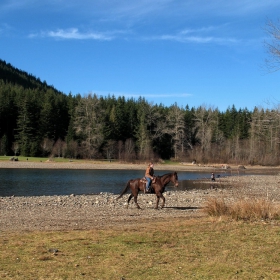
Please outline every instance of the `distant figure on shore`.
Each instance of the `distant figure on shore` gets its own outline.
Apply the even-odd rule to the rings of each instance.
[[[211,175],[211,180],[214,181],[215,181],[215,174],[213,172]]]

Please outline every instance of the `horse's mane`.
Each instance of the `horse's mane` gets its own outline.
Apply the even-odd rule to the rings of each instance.
[[[163,185],[164,183],[164,188],[169,182],[168,180],[168,182],[164,182],[165,180],[165,179],[174,175],[176,175],[177,178],[177,172],[171,172],[166,174],[165,174],[161,176],[158,176],[158,177],[163,183],[164,181]]]
[[[175,173],[178,173],[174,171],[174,172],[167,173],[160,176],[157,176],[161,178],[170,176]]]

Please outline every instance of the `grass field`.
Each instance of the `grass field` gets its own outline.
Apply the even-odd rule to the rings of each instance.
[[[48,159],[50,158],[34,157],[28,157],[18,156],[14,156],[14,158],[16,158],[20,161],[28,161],[26,160],[33,162],[44,162],[48,160],[50,160],[56,162],[69,162],[69,159],[63,158],[62,157],[58,158],[54,158]],[[0,156],[0,161],[9,161],[12,157],[13,156]]]
[[[19,159],[17,160],[22,162],[26,161],[33,162],[44,162],[48,161],[57,162],[69,162],[70,159],[68,158],[58,157],[52,158],[54,157],[49,158],[39,157],[27,157],[19,156],[15,156],[14,157],[15,158]],[[89,162],[94,163],[92,162],[99,163],[111,163],[118,162],[118,160],[109,160],[105,159],[101,160],[96,160],[76,159],[71,159],[72,162],[76,162],[85,163]],[[179,162],[176,162],[168,160],[164,162],[161,162],[161,164],[170,165],[175,165],[175,166],[179,164]],[[10,160],[13,156],[5,156],[0,156],[0,161],[10,161]]]
[[[258,222],[252,223],[231,221],[227,219],[200,218],[191,220],[178,219],[164,222],[141,224],[125,229],[118,228],[105,230],[54,232],[47,232],[1,233],[0,279],[140,279],[257,279],[280,279],[280,251],[278,247],[280,238],[280,227],[274,222]]]

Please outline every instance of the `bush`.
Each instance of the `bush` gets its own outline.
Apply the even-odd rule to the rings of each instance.
[[[258,220],[264,220],[279,219],[280,215],[280,208],[275,205],[270,201],[266,199],[257,199],[247,200],[243,199],[235,202],[230,205],[227,205],[224,199],[216,198],[212,198],[207,201],[205,206],[202,210],[210,216],[228,216],[235,220],[251,220],[249,221]]]
[[[227,215],[228,213],[228,207],[225,202],[224,199],[210,198],[206,203],[205,208],[204,206],[203,211],[209,215],[210,216],[220,216]]]

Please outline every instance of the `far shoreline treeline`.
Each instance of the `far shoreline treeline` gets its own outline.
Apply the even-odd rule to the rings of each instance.
[[[65,94],[37,78],[8,64],[0,59],[0,155],[21,156],[57,157],[91,159],[114,159],[130,162],[138,160],[154,160],[169,159],[177,161],[208,163],[227,163],[276,165],[280,164],[279,153],[280,135],[279,131],[280,117],[279,110],[256,108],[251,112],[246,108],[237,110],[234,105],[223,112],[215,108],[203,106],[196,108],[187,106],[183,109],[175,103],[168,107],[161,104],[153,104],[140,97],[138,99],[110,96],[105,97],[90,93],[86,96]]]

